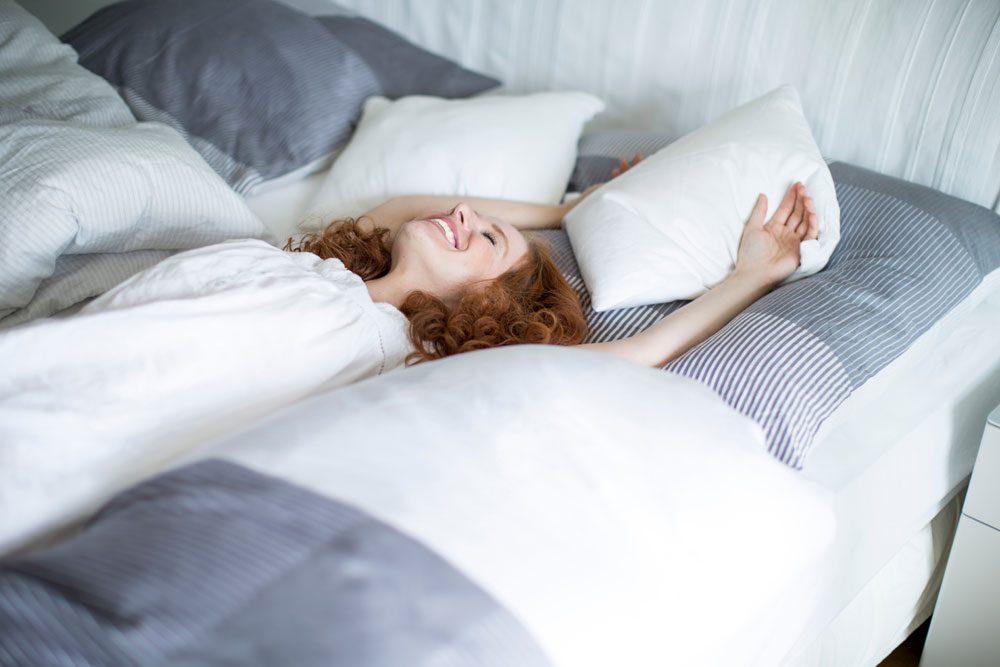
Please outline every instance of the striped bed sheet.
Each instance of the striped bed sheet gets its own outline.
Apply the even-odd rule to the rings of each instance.
[[[1000,267],[1000,216],[987,209],[921,186],[844,163],[832,161],[831,165],[842,213],[842,239],[826,268],[814,276],[780,287],[748,307],[720,331],[662,368],[704,382],[737,410],[755,420],[764,429],[770,453],[796,470],[803,466],[819,427],[852,392],[898,357],[923,333],[974,290],[986,275]],[[564,231],[538,232],[550,242],[558,265],[577,291],[588,316],[588,343],[613,340],[637,333],[687,303],[677,302],[600,312],[594,312]],[[616,133],[609,137],[584,139],[571,187],[581,190],[606,175],[617,160],[610,155],[647,154],[668,142],[664,136],[639,133]]]

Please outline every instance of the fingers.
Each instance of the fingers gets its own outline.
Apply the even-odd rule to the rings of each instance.
[[[620,159],[618,166],[612,169],[612,177],[616,177],[621,175],[640,162],[642,158],[638,153],[633,156],[631,163],[625,159]]]
[[[814,240],[818,238],[819,232],[819,221],[814,202],[807,192],[803,184],[800,188],[800,196],[803,206],[802,218],[794,229],[795,235],[801,240]]]
[[[814,203],[811,197],[807,197],[806,206],[808,212],[807,221],[807,228],[805,232],[805,240],[813,240],[818,239],[819,231],[819,220]]]
[[[797,198],[797,191],[798,181],[789,188],[769,222],[782,225],[786,223],[794,208]]]
[[[805,189],[802,184],[797,182],[793,187],[795,191],[795,200],[792,211],[785,222],[785,226],[791,231],[796,231],[803,219],[805,208]]]
[[[814,216],[814,206],[811,199],[803,186],[801,199],[803,204],[802,218],[794,229],[795,234],[800,240],[804,239],[809,230],[811,217]]]
[[[813,214],[810,219],[809,227],[806,233],[805,238],[807,240],[814,240],[818,239],[819,233],[819,225],[817,216]]]
[[[767,209],[767,197],[762,192],[758,197],[747,221],[746,225],[748,229],[760,229],[764,227],[764,222]]]

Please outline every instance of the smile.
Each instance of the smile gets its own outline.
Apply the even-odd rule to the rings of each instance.
[[[439,218],[434,218],[429,221],[438,225],[444,234],[451,246],[457,248],[456,236],[450,226],[443,220]]]

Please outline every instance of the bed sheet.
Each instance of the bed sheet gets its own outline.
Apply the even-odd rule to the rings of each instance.
[[[960,515],[964,494],[958,494],[922,529],[914,535],[823,631],[809,647],[785,662],[783,667],[870,667],[879,663],[887,656],[929,617],[933,611]]]
[[[801,474],[829,492],[837,519],[838,532],[833,545],[805,575],[791,580],[770,613],[757,618],[733,644],[732,664],[797,665],[832,623],[895,556],[963,489],[971,472],[988,412],[1000,401],[1000,344],[995,333],[1000,329],[1000,269],[988,275],[967,298],[916,341],[910,349],[854,393],[822,426],[813,453]]]
[[[272,187],[260,193],[243,198],[245,202],[280,243],[284,243],[289,237],[301,233],[298,224],[310,215],[308,205],[326,178],[330,167],[303,179]]]

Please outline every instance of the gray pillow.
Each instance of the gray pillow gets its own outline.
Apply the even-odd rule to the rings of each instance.
[[[374,95],[395,96],[418,93],[447,97],[467,96],[497,86],[499,82],[467,70],[409,44],[391,32],[361,18],[333,16],[319,20],[272,0],[129,0],[103,8],[61,37],[78,51],[80,63],[115,86],[138,119],[162,122],[179,130],[217,172],[237,191],[248,195],[267,181],[287,175],[289,181],[327,166],[335,151],[349,140],[365,99]]]
[[[234,194],[177,133],[167,127],[136,123],[128,107],[106,82],[78,65],[74,51],[57,40],[37,19],[13,2],[0,4],[0,291],[0,329],[54,313],[100,293],[180,249],[198,247],[230,239],[265,236],[264,228],[238,195]]]

